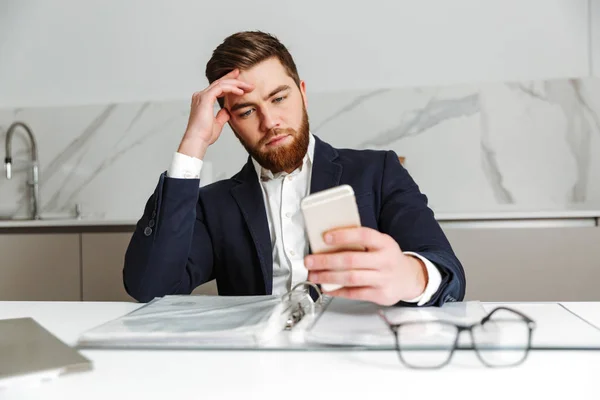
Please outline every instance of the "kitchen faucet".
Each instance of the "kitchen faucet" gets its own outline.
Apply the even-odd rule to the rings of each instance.
[[[11,144],[14,131],[19,127],[23,128],[29,137],[31,146],[31,176],[27,183],[30,190],[30,195],[31,217],[36,220],[40,219],[39,206],[39,173],[38,156],[37,143],[32,131],[29,126],[22,122],[15,122],[9,126],[6,135],[6,140],[5,144],[6,148],[6,156],[5,161],[6,179],[12,179],[12,163]]]

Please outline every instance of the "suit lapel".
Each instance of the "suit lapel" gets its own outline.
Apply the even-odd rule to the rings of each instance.
[[[247,163],[241,171],[233,178],[241,183],[231,189],[231,193],[238,205],[248,227],[256,248],[264,281],[266,294],[272,294],[273,268],[272,249],[267,216],[262,192],[259,181],[250,158]]]
[[[313,165],[311,178],[310,193],[314,193],[337,186],[339,185],[343,169],[341,164],[337,163],[338,154],[335,149],[315,136],[315,150],[313,160]],[[308,252],[312,255],[312,250],[309,243],[309,248]]]
[[[337,186],[339,186],[343,168],[337,161],[338,154],[335,149],[315,136],[315,150],[313,159],[313,163],[310,193],[314,193]]]

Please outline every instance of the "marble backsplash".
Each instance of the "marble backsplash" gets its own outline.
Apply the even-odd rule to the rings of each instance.
[[[428,197],[435,212],[477,212],[600,209],[600,79],[585,79],[483,84],[441,87],[393,88],[375,90],[309,94],[309,114],[312,133],[337,147],[390,149],[405,157],[405,166]],[[0,109],[0,139],[4,142],[6,128],[14,121],[23,121],[31,127],[38,140],[40,164],[40,196],[43,214],[57,216],[72,215],[77,204],[86,218],[137,220],[161,173],[168,168],[187,123],[189,99],[179,101],[114,104],[69,107]],[[0,216],[25,216],[28,212],[27,172],[28,144],[24,134],[16,134],[13,143],[14,172],[12,181],[0,176]],[[202,184],[231,176],[239,170],[247,158],[245,151],[227,127],[220,139],[207,153]]]

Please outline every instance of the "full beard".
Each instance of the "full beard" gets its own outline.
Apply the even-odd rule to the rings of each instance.
[[[272,129],[262,138],[256,146],[250,146],[243,141],[236,132],[236,135],[248,153],[264,168],[269,170],[273,173],[284,171],[290,172],[297,168],[301,165],[303,159],[307,152],[309,141],[309,122],[306,109],[303,104],[303,117],[298,131],[291,128],[279,129]],[[265,149],[265,145],[274,137],[283,134],[290,135],[292,139],[291,143],[277,147],[273,149]]]

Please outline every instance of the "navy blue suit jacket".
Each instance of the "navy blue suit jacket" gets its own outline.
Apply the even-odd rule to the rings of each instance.
[[[199,188],[199,179],[170,179],[163,173],[153,194],[148,201],[127,249],[123,273],[124,284],[128,294],[144,303],[162,295],[187,294],[201,284],[216,278],[219,295],[263,295],[272,293],[273,269],[271,241],[263,196],[254,167],[250,158],[242,170],[232,178]],[[393,151],[336,149],[316,137],[310,193],[344,184],[350,185],[355,192],[362,225],[376,229],[393,237],[403,251],[417,252],[435,264],[441,273],[442,281],[438,291],[426,305],[440,305],[448,301],[462,301],[465,291],[465,278],[463,268],[427,203],[427,199],[401,164]]]

